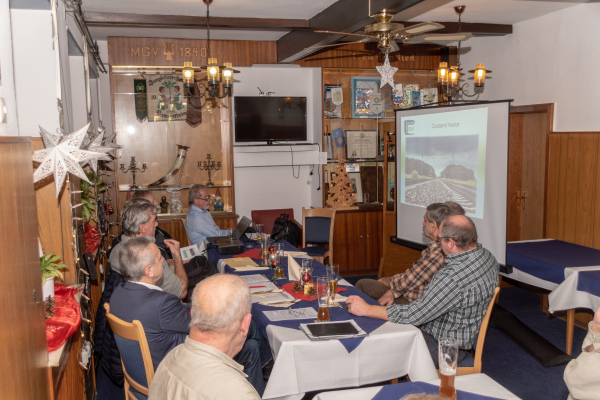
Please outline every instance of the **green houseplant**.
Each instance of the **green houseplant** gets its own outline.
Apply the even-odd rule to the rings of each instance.
[[[54,278],[58,278],[62,281],[64,278],[63,274],[60,270],[69,266],[67,264],[63,264],[57,263],[61,260],[60,256],[56,256],[53,252],[48,254],[43,254],[40,258],[41,273],[42,277],[43,291],[43,298],[45,299],[49,296],[54,298]]]

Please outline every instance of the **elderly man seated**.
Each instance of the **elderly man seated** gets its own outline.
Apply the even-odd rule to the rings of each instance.
[[[370,305],[357,296],[349,296],[347,303],[349,312],[356,315],[383,319],[398,323],[415,325],[421,329],[429,350],[436,365],[438,361],[438,340],[443,337],[457,338],[459,345],[459,363],[472,346],[498,283],[498,263],[492,254],[478,243],[476,227],[470,218],[460,215],[447,217],[442,223],[437,237],[446,256],[443,268],[437,272],[418,299],[406,305],[393,304],[386,307]]]
[[[232,358],[241,350],[251,323],[251,298],[248,286],[239,278],[233,275],[216,275],[201,282],[194,291],[192,301],[192,316],[190,333],[183,343],[170,352],[161,363],[150,386],[149,400],[204,399],[260,399],[259,393],[248,382],[244,373],[244,368]]]
[[[175,296],[162,290],[157,284],[162,279],[164,267],[163,258],[152,237],[140,236],[131,239],[121,244],[120,261],[126,281],[123,285],[115,289],[110,300],[110,309],[115,316],[127,322],[139,320],[143,325],[155,370],[170,351],[185,341],[190,331],[191,314],[189,305],[184,304]],[[262,367],[270,357],[269,347],[259,330],[251,323],[250,329],[246,329],[241,349],[235,358],[238,363],[244,366],[244,370],[248,376],[248,380],[258,393],[262,394],[264,390]],[[218,293],[222,288],[214,288]]]
[[[212,216],[208,210],[210,205],[211,198],[205,185],[196,184],[190,188],[188,196],[188,202],[190,206],[185,222],[185,226],[186,232],[191,243],[196,245],[200,248],[204,239],[208,237],[227,236],[227,230],[220,229],[216,224]]]

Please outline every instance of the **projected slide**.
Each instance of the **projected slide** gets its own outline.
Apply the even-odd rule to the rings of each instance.
[[[486,140],[487,134],[487,108],[445,112],[427,115],[417,115],[401,118],[400,184],[400,202],[405,204],[419,206],[424,208],[435,202],[455,201],[461,205],[469,216],[482,218],[484,211]]]

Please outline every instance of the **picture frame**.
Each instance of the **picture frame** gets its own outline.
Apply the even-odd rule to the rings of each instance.
[[[381,79],[374,77],[351,77],[352,103],[352,114],[353,118],[379,118],[383,117],[384,112],[375,115],[369,108],[370,102],[370,97],[372,93],[380,93]]]
[[[361,174],[360,172],[352,172],[347,175],[349,175],[349,179],[353,188],[355,191],[355,198],[358,203],[362,203],[363,201]]]
[[[341,105],[336,105],[332,102],[332,98],[331,89],[334,88],[340,87],[339,85],[335,85],[325,84],[324,87],[324,103],[323,107],[324,111],[324,118],[342,118]]]
[[[346,133],[347,141],[346,150],[348,159],[374,159],[378,153],[378,135],[376,130],[368,130],[354,131],[348,130]]]

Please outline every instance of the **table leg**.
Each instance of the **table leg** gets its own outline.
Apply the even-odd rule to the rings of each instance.
[[[567,318],[566,341],[566,353],[571,356],[572,350],[572,345],[574,328],[575,314],[575,309],[571,309],[567,311]]]
[[[549,306],[548,301],[548,294],[541,293],[540,296],[540,306],[543,312],[544,311],[545,312],[547,317],[550,318]]]

